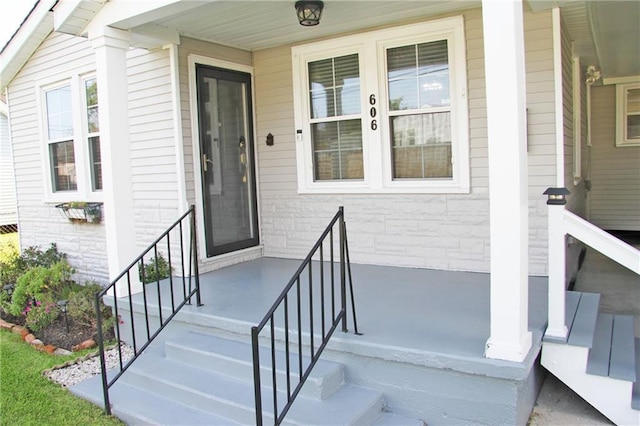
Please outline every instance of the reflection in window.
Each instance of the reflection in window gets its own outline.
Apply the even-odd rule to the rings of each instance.
[[[50,152],[53,188],[54,192],[61,191],[68,191],[77,190],[76,170],[74,149],[72,140],[50,144]]]
[[[324,118],[356,114],[360,114],[360,84],[358,54],[345,56],[313,62],[309,64],[309,71],[311,110],[311,118]]]
[[[73,123],[72,112],[71,87],[68,85],[46,92],[47,121],[48,139],[50,140],[59,139],[73,136]]]
[[[361,119],[312,124],[312,136],[314,143],[314,162],[315,180],[358,179],[364,179],[363,160]]]
[[[92,191],[103,190],[102,182],[101,159],[100,140],[99,133],[98,99],[97,82],[96,78],[91,78],[84,81],[85,91],[85,98],[87,115],[87,128],[89,151],[89,164],[91,179]]]

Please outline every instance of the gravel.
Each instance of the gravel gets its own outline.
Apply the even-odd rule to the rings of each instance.
[[[48,378],[64,387],[72,386],[81,382],[95,375],[100,374],[100,357],[96,354],[88,358],[77,361],[73,361],[71,364],[49,370],[42,373]],[[105,359],[108,370],[119,365],[119,357],[117,347],[113,347],[105,351]],[[130,359],[133,355],[133,349],[126,345],[122,345],[122,357],[123,363]]]

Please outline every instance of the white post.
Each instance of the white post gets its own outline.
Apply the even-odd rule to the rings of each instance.
[[[565,342],[568,334],[565,318],[565,287],[566,251],[565,231],[563,225],[566,200],[564,196],[570,194],[566,188],[549,188],[544,193],[548,198],[548,270],[548,325],[544,337]]]
[[[485,357],[518,362],[524,361],[532,345],[532,336],[528,329],[528,180],[526,138],[526,105],[522,0],[482,0],[485,61],[489,163],[491,263],[490,318],[490,336],[486,344]]]
[[[137,257],[134,222],[129,126],[126,57],[130,36],[128,32],[108,27],[102,27],[91,31],[89,37],[95,52],[99,107],[100,138],[103,179],[103,190],[107,251],[110,281],[114,279]],[[142,291],[136,267],[130,275],[133,293]],[[126,277],[116,285],[116,295],[122,296],[128,293]]]

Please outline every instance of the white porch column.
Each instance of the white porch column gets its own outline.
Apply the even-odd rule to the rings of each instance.
[[[133,204],[130,143],[128,112],[128,95],[126,65],[126,53],[129,46],[130,33],[108,27],[102,27],[91,31],[89,37],[95,52],[99,107],[100,138],[103,184],[104,209],[109,275],[111,281],[128,266],[138,254],[136,250],[135,231],[133,219]],[[122,279],[115,290],[119,296],[127,293],[127,283]],[[133,287],[132,292],[139,290],[139,282],[136,268],[131,275]]]
[[[482,0],[483,14],[489,160],[491,264],[491,325],[485,353],[487,357],[519,362],[526,357],[531,346],[531,334],[528,330],[528,174],[527,167],[524,46],[522,0]]]

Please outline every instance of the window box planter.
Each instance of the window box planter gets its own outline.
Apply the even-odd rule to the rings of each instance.
[[[100,223],[101,219],[101,207],[103,203],[97,202],[69,202],[56,205],[56,206],[62,213],[65,216],[72,222],[77,222]]]

